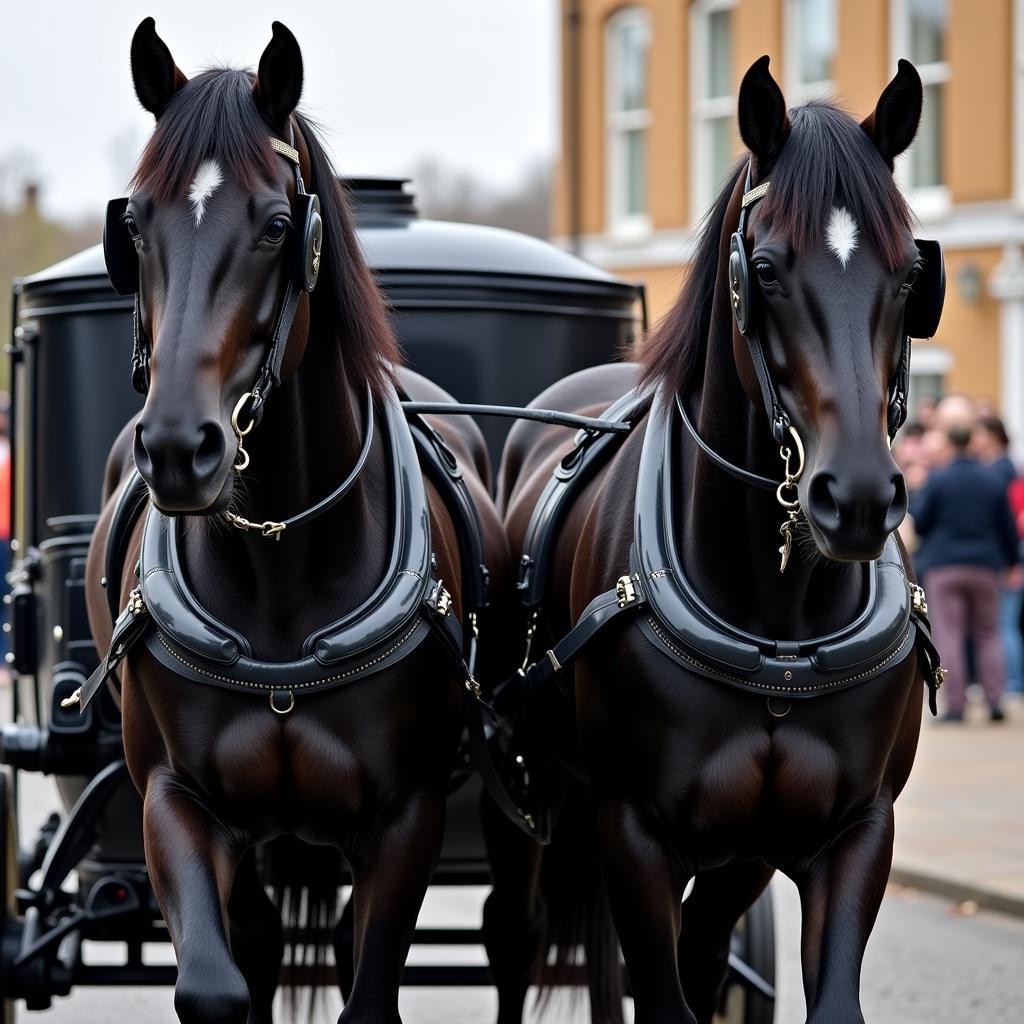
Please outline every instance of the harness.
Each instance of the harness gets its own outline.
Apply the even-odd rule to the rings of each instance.
[[[558,467],[537,503],[526,532],[520,579],[521,598],[530,611],[527,658],[512,688],[529,693],[547,685],[575,661],[617,618],[635,618],[645,639],[687,671],[769,699],[769,710],[780,715],[771,699],[805,699],[863,684],[902,662],[916,646],[923,658],[931,712],[936,714],[936,694],[944,676],[928,625],[924,589],[907,579],[897,543],[891,536],[879,558],[865,566],[867,600],[854,622],[828,635],[793,642],[755,636],[725,621],[704,602],[686,576],[673,533],[678,492],[672,469],[679,464],[679,432],[672,427],[680,404],[664,394],[644,399],[633,393],[612,406],[630,416],[648,413],[638,475],[629,571],[618,579],[615,587],[593,598],[573,629],[532,663],[528,647],[534,634],[559,528],[582,488],[615,452],[610,438],[565,457],[576,467],[570,476]]]
[[[576,659],[617,617],[637,615],[642,634],[655,647],[688,671],[742,690],[767,696],[773,715],[772,699],[803,699],[865,683],[898,664],[916,647],[924,659],[930,711],[936,715],[936,694],[945,674],[930,634],[924,590],[906,578],[897,543],[890,536],[880,557],[867,566],[867,604],[853,623],[827,636],[800,641],[778,641],[749,634],[716,615],[687,579],[671,527],[677,521],[672,473],[679,462],[673,420],[677,412],[700,454],[746,485],[773,492],[787,516],[781,525],[780,572],[784,572],[791,556],[794,529],[801,511],[797,488],[804,469],[804,446],[776,389],[757,326],[755,289],[749,271],[745,236],[750,209],[769,192],[770,179],[752,186],[752,165],[748,163],[737,228],[731,237],[728,264],[729,297],[737,330],[746,340],[771,432],[785,466],[782,483],[731,463],[705,442],[689,415],[682,395],[624,396],[606,412],[606,419],[622,418],[632,427],[646,413],[648,418],[637,483],[629,572],[619,578],[615,588],[594,598],[567,635],[531,664],[531,650],[559,530],[581,490],[614,452],[620,439],[612,436],[596,441],[584,432],[554,472],[536,504],[525,534],[519,583],[522,602],[529,612],[524,663],[510,689],[530,691],[547,684]],[[911,337],[930,337],[937,328],[944,298],[945,278],[941,249],[935,241],[917,240],[921,283],[906,299],[899,363],[889,385],[887,424],[890,441],[906,418]]]

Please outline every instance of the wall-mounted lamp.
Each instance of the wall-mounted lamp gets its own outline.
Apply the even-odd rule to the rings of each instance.
[[[957,289],[963,301],[970,305],[975,305],[981,300],[983,285],[982,273],[977,263],[968,260],[955,271],[955,278]]]

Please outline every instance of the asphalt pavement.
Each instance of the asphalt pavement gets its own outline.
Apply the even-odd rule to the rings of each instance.
[[[891,886],[867,952],[862,988],[865,1016],[871,1024],[1018,1024],[1024,1017],[1024,920],[926,894],[920,890]],[[171,989],[79,989],[66,999],[57,1000],[50,1011],[19,1015],[22,1024],[175,1024]],[[805,1020],[799,962],[799,907],[795,888],[784,878],[773,882],[775,896],[779,995],[776,1024],[797,1024]],[[490,989],[403,989],[400,1006],[405,1024],[487,1024],[495,1018],[496,1000]],[[420,921],[428,926],[477,924],[484,890],[447,888],[431,891]],[[52,783],[43,777],[22,775],[22,809],[26,831],[58,805]],[[554,1024],[573,1024],[587,1020],[581,1006],[574,1010],[558,999],[543,1019]],[[449,956],[482,962],[482,950],[457,948],[446,951]],[[334,1022],[341,1004],[332,992],[320,1020]],[[147,951],[153,961],[168,957],[169,949],[157,946]],[[437,950],[413,950],[413,959],[437,958]],[[96,946],[85,953],[98,961],[105,951]]]

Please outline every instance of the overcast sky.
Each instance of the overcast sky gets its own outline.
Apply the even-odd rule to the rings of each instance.
[[[179,67],[188,75],[214,63],[255,67],[270,36],[271,21],[280,19],[297,35],[306,65],[303,108],[327,129],[326,139],[341,173],[408,174],[418,160],[429,155],[456,169],[470,171],[497,190],[513,186],[530,163],[555,151],[558,118],[558,0],[310,0],[303,4],[248,0],[152,0],[142,3],[101,0],[14,0],[4,6],[4,24],[0,39],[0,163],[28,169],[41,181],[46,210],[65,216],[98,215],[108,197],[122,193],[153,118],[139,107],[130,81],[129,50],[131,35],[141,18],[152,14]]]

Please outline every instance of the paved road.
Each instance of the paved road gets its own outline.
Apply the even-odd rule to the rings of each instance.
[[[1024,1017],[1024,921],[989,913],[965,914],[945,902],[913,891],[893,889],[886,898],[869,950],[864,972],[863,997],[866,1018],[874,1024],[1018,1024]],[[170,989],[79,990],[44,1013],[20,1015],[24,1024],[175,1024]],[[775,886],[779,967],[777,1024],[798,1024],[804,1020],[798,949],[799,911],[795,889],[787,880],[777,880]],[[405,1024],[484,1024],[494,1019],[495,999],[488,989],[461,990],[406,990],[401,1003]],[[420,921],[426,925],[466,925],[478,922],[482,889],[432,891]],[[41,777],[23,776],[22,807],[26,831],[34,820],[41,821],[57,803],[51,784]],[[554,1024],[585,1021],[585,1015],[558,1002],[544,1019]],[[335,1021],[340,1006],[330,999],[323,1021]],[[458,956],[480,958],[480,950],[452,950]],[[168,950],[155,948],[154,960]]]

